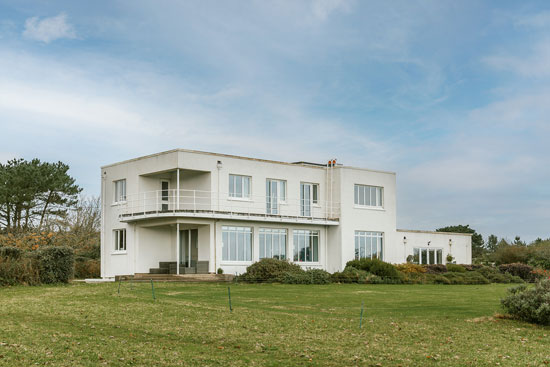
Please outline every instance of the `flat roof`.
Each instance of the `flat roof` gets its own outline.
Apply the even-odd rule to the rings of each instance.
[[[151,158],[162,155],[181,152],[210,155],[229,158],[250,160],[260,162],[293,166],[301,166],[305,167],[325,169],[327,165],[318,163],[312,163],[301,161],[292,163],[288,162],[271,160],[256,158],[227,154],[185,149],[179,148],[134,158],[114,163],[101,166],[102,169],[122,164],[126,164],[148,158]],[[375,172],[395,175],[395,172],[386,171],[355,167],[351,166],[345,166],[338,163],[334,168],[341,168],[354,169]]]
[[[472,236],[472,234],[470,233],[447,232],[437,231],[417,230],[411,230],[401,229],[397,229],[397,232],[402,232],[419,233],[432,234],[451,235],[455,235]]]

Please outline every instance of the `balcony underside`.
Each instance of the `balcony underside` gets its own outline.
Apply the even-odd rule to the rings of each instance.
[[[326,218],[304,217],[285,216],[283,215],[265,214],[243,213],[222,211],[204,210],[183,210],[160,211],[146,211],[124,214],[120,215],[119,220],[127,223],[159,218],[167,218],[182,217],[220,219],[267,222],[282,223],[312,224],[323,225],[339,225],[339,218],[328,219]]]

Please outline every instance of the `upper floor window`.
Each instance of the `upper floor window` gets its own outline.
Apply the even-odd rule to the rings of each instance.
[[[119,230],[114,230],[114,250],[118,252],[126,251],[126,230],[124,229],[117,229]]]
[[[363,185],[356,184],[354,188],[354,199],[355,205],[363,206],[382,207],[383,205],[383,189],[382,187]]]
[[[286,181],[281,180],[267,179],[266,182],[266,209],[268,214],[279,214],[279,202],[286,202]]]
[[[229,175],[229,196],[233,198],[250,198],[250,189],[251,177],[247,176],[237,175]]]
[[[114,181],[115,189],[115,195],[114,199],[115,203],[122,202],[126,201],[126,179],[124,179],[120,180]]]
[[[319,185],[312,183],[301,183],[300,190],[300,212],[301,216],[311,216],[312,214],[311,205],[317,205],[319,202]]]

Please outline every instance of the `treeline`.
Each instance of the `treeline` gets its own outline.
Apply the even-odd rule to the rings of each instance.
[[[99,277],[101,207],[99,198],[81,196],[82,189],[76,184],[76,180],[68,174],[69,166],[61,162],[53,163],[45,162],[35,159],[29,161],[22,159],[14,159],[0,165],[0,250],[7,248],[3,253],[11,253],[8,248],[16,248],[23,252],[18,256],[8,256],[0,257],[0,279],[4,268],[4,273],[9,273],[9,269],[21,269],[28,268],[29,258],[39,256],[50,252],[41,250],[51,248],[65,248],[64,253],[73,252],[74,276],[78,278]]]

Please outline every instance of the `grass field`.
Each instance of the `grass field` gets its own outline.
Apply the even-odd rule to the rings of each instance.
[[[156,301],[152,300],[150,283],[133,284],[122,283],[120,296],[117,292],[118,284],[112,284],[0,288],[0,366],[102,366],[426,366],[430,365],[445,366],[546,366],[550,361],[550,329],[520,322],[491,317],[500,311],[499,300],[505,293],[507,285],[459,286],[431,285],[337,285],[315,286],[261,284],[257,285],[231,284],[233,312],[228,309],[227,285],[215,284],[155,283]],[[363,328],[359,330],[359,318],[362,301],[365,305]]]

